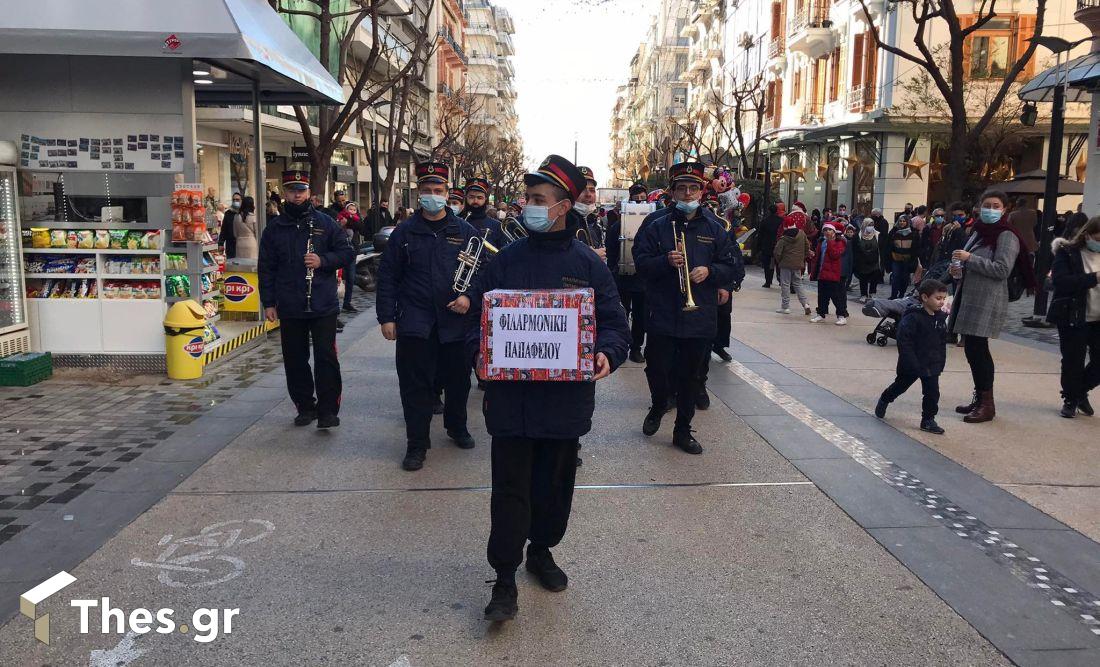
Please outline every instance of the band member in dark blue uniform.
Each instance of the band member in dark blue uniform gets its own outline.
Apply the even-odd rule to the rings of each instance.
[[[484,616],[491,621],[512,619],[518,610],[515,572],[523,560],[524,545],[528,542],[526,565],[546,590],[563,591],[569,582],[565,573],[556,565],[550,551],[564,537],[570,513],[576,471],[575,458],[580,437],[590,431],[595,399],[595,382],[490,381],[483,406],[488,431],[492,436],[492,471],[491,530],[487,549],[488,561],[498,575]],[[526,202],[523,221],[530,235],[508,245],[489,264],[472,294],[472,315],[479,316],[482,293],[495,289],[520,289],[524,290],[592,288],[595,297],[596,325],[595,357],[596,381],[606,377],[625,360],[629,346],[626,320],[610,270],[599,257],[575,238],[576,227],[568,224],[572,207],[585,183],[578,169],[561,156],[551,155],[536,172],[526,175]],[[477,353],[481,332],[470,329],[468,353],[472,359]]]
[[[465,192],[460,188],[451,188],[448,193],[448,198],[447,205],[455,215],[462,217],[465,201]]]
[[[733,254],[730,240],[722,223],[712,215],[700,210],[700,200],[705,182],[703,165],[695,162],[674,164],[670,169],[672,195],[675,203],[664,216],[657,216],[639,232],[633,250],[635,263],[646,284],[648,308],[647,329],[646,374],[653,403],[643,423],[643,433],[651,436],[658,430],[675,383],[677,414],[672,443],[690,454],[701,454],[702,447],[692,434],[691,423],[696,407],[702,365],[711,348],[716,333],[719,289],[729,290],[735,280],[739,263]],[[690,271],[688,279],[680,286],[685,260]],[[685,291],[689,285],[695,308],[690,307]],[[678,246],[677,238],[683,238],[683,249]]]
[[[577,167],[585,178],[585,187],[579,195],[578,200],[574,205],[574,210],[580,218],[579,225],[584,231],[578,234],[578,239],[591,247],[603,261],[607,261],[606,238],[606,231],[597,213],[597,182],[591,169],[584,166]]]
[[[501,231],[500,222],[488,205],[489,183],[485,178],[476,177],[468,180],[465,189],[465,205],[462,216],[476,231],[492,245],[498,249],[504,245]]]
[[[621,257],[623,243],[619,240],[621,236],[621,217],[609,223],[606,236],[610,241],[607,252],[607,262],[614,275],[623,305],[631,324],[631,342],[629,356],[630,361],[641,364],[645,361],[642,351],[646,335],[646,319],[644,282],[638,274],[627,272]],[[645,185],[636,183],[629,188],[629,201],[635,203],[646,203],[646,192]]]
[[[262,235],[258,258],[260,297],[267,321],[279,320],[284,364],[289,394],[297,409],[294,425],[305,426],[317,419],[317,428],[331,428],[339,425],[338,415],[342,390],[342,381],[335,340],[340,303],[337,297],[336,271],[350,263],[355,255],[345,231],[329,216],[315,209],[310,202],[309,173],[301,170],[283,172],[284,212],[270,219]],[[309,364],[311,341],[314,355],[314,369]]]
[[[412,471],[422,468],[430,442],[429,436],[437,366],[445,393],[444,428],[459,447],[469,449],[475,444],[467,429],[466,405],[470,388],[469,367],[463,352],[464,341],[472,320],[467,316],[468,300],[459,298],[452,288],[459,255],[476,231],[447,208],[448,167],[444,163],[429,162],[416,165],[420,208],[392,232],[379,268],[376,312],[385,339],[396,340],[396,363],[408,442],[402,468]]]

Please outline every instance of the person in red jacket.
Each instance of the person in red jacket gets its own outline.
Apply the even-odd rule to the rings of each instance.
[[[842,232],[829,222],[822,225],[822,236],[814,267],[818,285],[818,302],[817,313],[810,321],[814,323],[823,321],[829,315],[829,301],[835,306],[837,318],[836,325],[841,326],[846,325],[848,314],[846,293],[842,278],[842,260],[846,247],[846,241]]]

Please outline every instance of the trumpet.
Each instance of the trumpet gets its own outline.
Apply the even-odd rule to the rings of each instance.
[[[484,255],[487,251],[489,257],[496,254],[500,251],[483,237],[473,236],[469,240],[464,250],[459,253],[458,258],[459,263],[455,273],[452,289],[459,294],[467,292],[471,285],[472,281],[485,259]]]
[[[528,237],[528,233],[525,227],[521,224],[517,218],[509,216],[501,223],[501,231],[508,243],[512,242],[519,239]]]
[[[682,226],[678,229],[674,229],[675,249],[680,252],[683,258],[683,263],[677,270],[679,285],[681,293],[684,297],[685,301],[682,311],[687,312],[691,312],[697,310],[698,308],[693,299],[690,276],[690,268],[688,262],[688,257],[686,247],[686,236]]]
[[[590,247],[593,247],[593,242],[590,234],[585,227],[579,227],[575,234],[576,239],[584,243]]]
[[[606,231],[598,221],[593,224],[578,228],[576,234],[576,238],[590,247],[594,249],[599,249],[604,247],[605,243]]]

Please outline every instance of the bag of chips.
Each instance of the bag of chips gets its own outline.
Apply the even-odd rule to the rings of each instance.
[[[95,240],[94,247],[97,249],[108,249],[110,246],[110,235],[108,230],[95,230]]]
[[[47,248],[51,247],[51,237],[50,230],[46,228],[31,228],[32,246],[34,248]]]
[[[49,247],[56,248],[62,248],[66,247],[67,241],[67,233],[63,230],[50,230],[49,233],[50,238]]]
[[[76,247],[82,249],[93,249],[95,242],[95,235],[93,231],[87,230],[81,230],[76,232],[77,236],[77,243]]]
[[[110,249],[122,249],[125,247],[128,236],[128,230],[109,230],[110,244]]]

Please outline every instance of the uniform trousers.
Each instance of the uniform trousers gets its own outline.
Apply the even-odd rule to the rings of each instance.
[[[322,415],[338,415],[342,391],[342,381],[335,339],[336,334],[337,314],[309,319],[281,318],[280,327],[281,344],[288,391],[299,412],[315,410]],[[313,368],[310,367],[310,353],[311,341],[313,353]]]
[[[650,333],[646,351],[646,376],[651,395],[651,406],[659,408],[666,405],[672,393],[676,395],[677,413],[675,431],[688,431],[695,412],[695,402],[700,390],[702,378],[701,370],[705,357],[709,356],[713,342],[713,338],[681,338]]]
[[[646,332],[645,323],[646,312],[645,301],[645,293],[641,291],[634,291],[620,290],[620,298],[627,315],[631,323],[631,338],[630,351],[640,351],[645,341]]]
[[[493,437],[491,452],[492,487],[491,504],[491,528],[487,549],[488,562],[498,573],[511,575],[522,562],[524,545],[529,540],[533,549],[549,549],[559,544],[566,532],[574,489],[579,439],[552,439],[517,437]]]
[[[430,446],[430,427],[434,400],[436,396],[435,387],[437,366],[440,372],[439,376],[445,391],[444,418],[444,427],[449,431],[465,432],[467,427],[467,401],[470,389],[470,375],[464,352],[464,341],[441,343],[434,328],[427,339],[410,336],[398,336],[396,343],[396,363],[408,442],[426,448]]]

